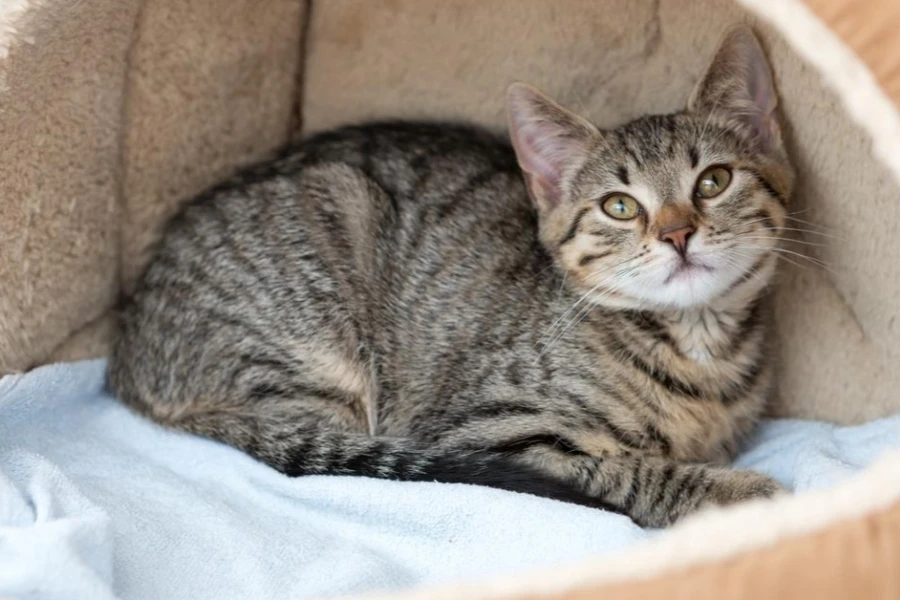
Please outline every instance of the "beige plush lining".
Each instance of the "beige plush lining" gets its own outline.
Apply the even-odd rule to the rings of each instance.
[[[126,56],[136,13],[136,0],[73,2],[68,0],[0,1],[0,282],[0,373],[27,369],[46,360],[50,351],[87,322],[100,317],[114,301],[119,285],[117,270],[119,209],[117,193],[120,122],[124,83],[127,71]]]
[[[803,58],[818,69],[821,76],[841,99],[852,117],[871,136],[875,155],[889,167],[894,178],[900,183],[900,117],[895,106],[880,87],[864,62],[851,50],[800,0],[737,0],[743,5],[776,26],[779,32]]]
[[[122,284],[127,293],[142,270],[163,227],[185,201],[247,164],[261,159],[289,140],[293,123],[306,3],[298,0],[266,0],[264,9],[257,0],[144,0],[130,56],[131,69],[127,84],[127,110],[122,148],[124,209],[122,224]]]
[[[189,198],[242,165],[262,158],[289,139],[297,123],[297,85],[307,2],[303,0],[243,0],[0,0],[0,282],[0,373],[19,371],[50,362],[101,356],[107,352],[113,328],[110,310],[123,289],[128,290],[142,268],[165,221]]]

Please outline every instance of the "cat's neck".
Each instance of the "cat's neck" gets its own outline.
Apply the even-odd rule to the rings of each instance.
[[[732,350],[737,340],[746,336],[747,329],[760,325],[767,295],[764,286],[753,288],[751,293],[718,301],[706,306],[655,311],[656,317],[665,328],[684,356],[701,363],[725,356]]]
[[[602,301],[595,304],[595,308],[608,316],[601,321],[607,324],[620,318],[631,320],[637,315],[638,321],[663,330],[667,338],[674,343],[680,356],[701,363],[707,363],[730,355],[736,343],[747,337],[749,329],[762,325],[767,311],[771,270],[767,270],[750,277],[742,278],[723,294],[706,305],[681,308],[653,306],[635,306],[635,300],[620,295],[602,293]],[[577,307],[585,301],[585,297],[574,293],[564,304],[572,314],[581,315],[572,306]],[[562,284],[556,283],[553,287],[559,289]]]

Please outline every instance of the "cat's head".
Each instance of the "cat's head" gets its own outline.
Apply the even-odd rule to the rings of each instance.
[[[682,308],[708,305],[765,285],[773,274],[779,235],[786,218],[785,204],[792,191],[793,172],[785,153],[775,111],[777,99],[769,67],[757,40],[748,27],[730,29],[684,111],[669,115],[643,117],[613,130],[601,130],[524,84],[512,84],[507,95],[511,138],[530,193],[538,208],[541,239],[574,284],[598,303],[631,308]]]

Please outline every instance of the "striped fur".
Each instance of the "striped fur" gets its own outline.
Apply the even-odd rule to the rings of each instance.
[[[720,64],[749,49],[747,31],[730,34],[686,112],[646,118],[603,132],[526,88],[511,91],[511,114],[546,121],[580,144],[558,175],[528,171],[520,139],[514,151],[506,141],[472,126],[447,124],[385,123],[349,127],[317,136],[201,196],[170,224],[137,290],[121,309],[121,331],[109,367],[108,384],[123,402],[162,424],[230,443],[291,476],[326,473],[397,479],[476,483],[619,511],[645,526],[664,526],[708,504],[726,504],[775,493],[779,486],[763,475],[724,468],[761,413],[771,388],[768,293],[793,175],[777,137],[758,138],[727,96],[710,105],[703,89],[744,90]],[[687,218],[697,229],[688,251],[709,267],[671,281],[676,255],[657,235],[661,223]],[[698,201],[690,195],[694,180],[710,164],[728,164],[735,175],[726,193],[712,201]],[[604,217],[597,201],[610,192],[627,192],[645,205],[642,217],[626,224]]]

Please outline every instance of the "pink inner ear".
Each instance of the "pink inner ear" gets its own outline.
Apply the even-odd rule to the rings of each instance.
[[[726,119],[739,124],[751,135],[761,151],[769,153],[779,142],[778,124],[775,115],[778,100],[767,61],[762,49],[752,31],[745,27],[737,27],[726,35],[704,78],[695,90],[690,106],[692,110],[715,112]]]
[[[739,109],[738,113],[752,130],[763,150],[770,150],[777,132],[777,125],[773,119],[778,100],[767,61],[755,37],[744,31],[744,35],[737,36],[733,48],[734,61],[743,66],[735,72],[743,79],[739,87],[742,91],[743,99],[736,98],[738,108],[744,101],[749,105],[744,110]]]
[[[763,55],[755,48],[751,48],[746,58],[748,71],[746,84],[749,97],[754,109],[751,115],[747,115],[750,124],[765,149],[771,149],[772,140],[774,133],[773,115],[777,104],[777,97],[767,64]]]
[[[520,144],[516,145],[518,151],[520,164],[524,170],[537,177],[547,184],[556,185],[561,175],[562,161],[554,156],[559,153],[552,143],[555,133],[547,128],[542,127],[542,123],[530,123],[520,129]],[[544,132],[540,129],[548,129]]]
[[[767,67],[762,56],[757,55],[749,64],[750,72],[748,85],[752,100],[754,104],[760,111],[762,115],[767,116],[773,113],[777,105],[777,98],[771,78]]]
[[[531,90],[519,90],[510,96],[509,109],[510,133],[519,164],[528,176],[529,186],[538,201],[554,205],[560,201],[562,192],[560,182],[564,170],[573,164],[582,161],[585,153],[584,140],[584,126],[577,122],[575,117]]]

